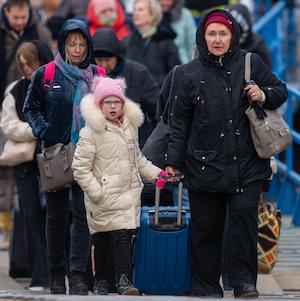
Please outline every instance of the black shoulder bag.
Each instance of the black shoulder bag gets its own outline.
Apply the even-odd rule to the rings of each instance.
[[[164,168],[166,155],[171,127],[171,121],[169,115],[167,119],[167,123],[164,122],[164,117],[171,111],[172,103],[172,95],[175,75],[177,67],[176,65],[173,69],[168,99],[163,112],[158,123],[147,140],[142,150],[143,154],[145,155],[148,160],[152,161],[153,164],[161,168]]]

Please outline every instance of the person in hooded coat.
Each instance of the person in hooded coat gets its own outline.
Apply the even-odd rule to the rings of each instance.
[[[178,67],[174,85],[176,89],[174,94],[173,119],[166,160],[166,171],[176,178],[177,173],[183,173],[189,193],[191,213],[191,237],[192,296],[223,297],[223,291],[220,285],[220,278],[222,270],[222,249],[225,220],[227,210],[228,242],[230,249],[230,268],[229,272],[230,284],[234,289],[234,296],[240,298],[257,298],[259,294],[256,288],[257,274],[257,244],[258,228],[257,217],[259,197],[264,179],[269,178],[271,174],[269,159],[262,159],[258,157],[251,137],[249,121],[245,113],[250,101],[257,102],[266,109],[274,110],[287,100],[287,90],[285,84],[275,77],[269,68],[257,54],[251,54],[251,78],[255,83],[250,84],[245,82],[245,51],[239,48],[239,28],[234,18],[226,10],[214,10],[205,15],[197,28],[196,39],[199,56],[189,63]]]
[[[196,24],[194,19],[189,9],[184,7],[184,0],[159,0],[163,13],[163,18],[162,23],[172,27],[176,35],[174,42],[178,49],[181,62],[184,63],[188,63],[192,59],[195,42]]]
[[[126,23],[126,17],[122,6],[118,0],[91,0],[88,7],[87,18],[89,23],[89,27],[92,37],[97,29],[98,28],[102,28],[109,27],[113,29],[117,36],[120,41],[129,34],[129,32]]]
[[[178,50],[173,40],[175,39],[176,35],[172,29],[160,23],[162,19],[162,10],[157,0],[136,0],[134,4],[133,20],[135,28],[132,34],[124,38],[122,42],[126,50],[126,58],[140,63],[146,66],[161,87],[166,76],[171,69],[176,65],[182,64],[181,63]]]
[[[105,68],[108,76],[112,78],[124,78],[126,83],[126,96],[140,105],[145,117],[144,123],[139,129],[139,144],[141,148],[149,137],[156,123],[155,113],[159,95],[159,88],[157,83],[147,68],[141,64],[125,58],[125,50],[115,33],[111,28],[104,28],[102,29],[98,29],[92,39],[93,40],[94,54],[96,64]]]
[[[36,160],[29,161],[13,167],[18,193],[19,206],[24,219],[24,229],[26,240],[27,252],[31,277],[31,281],[29,287],[30,290],[41,290],[49,287],[49,268],[47,258],[47,251],[45,230],[46,224],[46,211],[41,205]],[[31,141],[36,139],[33,134],[30,125],[26,121],[22,111],[28,87],[31,81],[32,73],[41,66],[53,60],[52,54],[48,45],[41,41],[36,40],[32,40],[22,44],[17,52],[17,58],[20,68],[24,75],[21,79],[11,84],[11,88],[3,102],[3,109],[0,127],[11,141]]]
[[[251,14],[247,6],[240,3],[236,4],[227,6],[226,10],[230,12],[235,19],[239,25],[240,31],[240,38],[239,42],[240,48],[244,49],[249,52],[257,53],[270,68],[272,68],[272,63],[271,54],[265,42],[261,36],[252,30],[252,25]]]
[[[45,147],[51,146],[57,143],[69,144],[69,142],[76,144],[79,137],[79,131],[84,125],[84,121],[80,113],[80,104],[82,97],[88,93],[93,78],[97,73],[97,69],[93,63],[93,50],[91,37],[87,26],[82,20],[69,19],[64,24],[60,32],[58,42],[58,53],[55,58],[55,72],[53,81],[48,92],[44,86],[44,77],[45,65],[37,70],[29,87],[24,106],[24,113],[39,143],[43,143]],[[50,289],[52,294],[66,294],[65,279],[65,240],[68,221],[69,203],[69,195],[72,195],[71,207],[72,215],[72,223],[70,257],[69,294],[88,295],[88,290],[85,280],[85,272],[90,242],[90,237],[87,223],[82,191],[78,184],[74,183],[68,188],[53,192],[46,192],[47,220],[47,236],[48,254],[51,272],[51,280]],[[101,68],[98,73],[105,74],[105,70]]]

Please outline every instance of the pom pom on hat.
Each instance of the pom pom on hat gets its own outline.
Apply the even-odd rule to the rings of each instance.
[[[227,15],[218,11],[210,14],[206,19],[204,25],[204,33],[209,25],[213,23],[220,23],[224,25],[233,33],[233,28],[232,21]]]
[[[119,98],[124,104],[125,100],[125,95],[124,95],[126,87],[125,81],[122,79],[114,79],[107,77],[96,77],[93,82],[93,89],[95,97],[95,101],[96,105],[100,105],[103,100],[108,97],[113,96]]]
[[[95,14],[97,15],[103,11],[104,10],[110,8],[116,9],[117,5],[116,0],[93,0],[92,4],[93,4]]]

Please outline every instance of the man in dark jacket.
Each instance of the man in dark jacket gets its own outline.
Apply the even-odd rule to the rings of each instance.
[[[245,113],[250,101],[259,103],[264,109],[273,110],[279,107],[287,98],[286,85],[276,78],[258,55],[252,53],[251,64],[251,78],[256,84],[245,84],[245,51],[239,48],[239,30],[237,22],[226,10],[214,10],[204,16],[197,30],[196,41],[200,56],[187,64],[178,67],[178,75],[174,85],[176,87],[175,96],[177,100],[174,107],[172,129],[168,146],[166,169],[168,173],[174,176],[180,172],[184,174],[189,194],[191,213],[191,240],[192,294],[200,296],[223,297],[223,291],[219,282],[222,269],[222,246],[226,212],[227,210],[228,242],[230,249],[230,283],[234,290],[235,298],[257,298],[259,294],[256,288],[257,274],[257,242],[258,230],[257,219],[258,203],[263,181],[271,175],[270,160],[258,158],[251,136],[249,121]]]
[[[145,115],[145,121],[140,129],[139,138],[140,147],[142,147],[154,128],[156,122],[155,115],[157,103],[159,95],[159,88],[157,83],[146,67],[138,63],[128,59],[125,59],[125,51],[122,45],[119,41],[114,31],[110,28],[101,28],[103,29],[98,29],[93,37],[94,55],[96,63],[105,68],[107,75],[113,78],[124,77],[127,86],[126,91],[126,96],[141,105],[142,110]]]
[[[22,76],[20,69],[18,68],[17,61],[15,57],[16,52],[20,44],[24,41],[41,39],[50,46],[51,40],[51,34],[46,28],[38,24],[37,16],[31,8],[29,0],[7,0],[1,10],[0,23],[0,102],[0,106],[1,106],[5,89],[10,83],[18,79]]]
[[[247,50],[248,52],[257,53],[270,68],[272,68],[271,54],[265,42],[262,37],[258,34],[252,31],[252,24],[251,15],[249,9],[245,5],[238,3],[239,4],[230,5],[225,9],[230,12],[235,19],[239,25],[240,31],[240,38],[239,42],[240,48]]]

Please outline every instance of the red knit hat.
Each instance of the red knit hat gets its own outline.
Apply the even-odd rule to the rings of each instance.
[[[214,12],[207,17],[204,24],[204,33],[209,25],[212,23],[220,23],[224,25],[233,33],[233,27],[231,19],[226,15],[218,11],[219,12]]]

